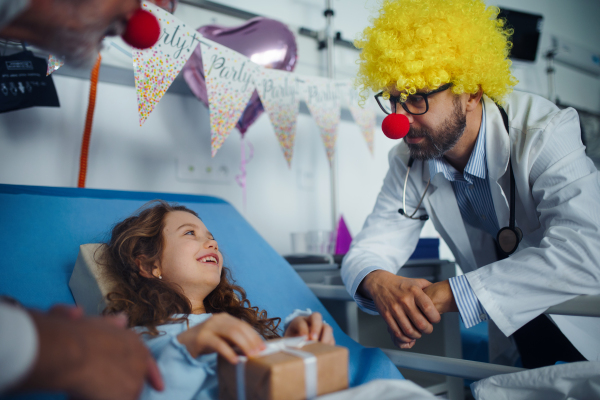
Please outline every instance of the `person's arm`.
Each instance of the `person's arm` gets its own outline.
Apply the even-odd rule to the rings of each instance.
[[[245,356],[252,356],[257,354],[265,348],[264,342],[256,331],[247,323],[226,313],[220,313],[212,316],[204,322],[189,329],[178,335],[176,339],[187,351],[192,359],[204,355],[214,353],[219,353],[231,363],[235,365],[238,361],[238,357],[234,347],[239,348]]]
[[[217,314],[213,315],[205,315],[206,319],[201,323],[183,331],[185,323],[159,326],[159,336],[153,336],[143,333],[144,329],[136,328],[150,350],[156,362],[165,382],[165,392],[158,392],[146,385],[141,397],[146,400],[192,399],[198,396],[202,398],[211,398],[216,397],[217,378],[216,373],[217,353],[221,354],[233,363],[237,363],[237,355],[234,348],[238,347],[247,355],[252,355],[263,349],[264,344],[262,340],[249,324],[227,314]]]
[[[535,241],[529,246],[502,260],[465,274],[466,278],[478,299],[488,314],[505,335],[509,335],[553,305],[561,303],[581,294],[600,294],[600,268],[600,188],[599,175],[591,160],[585,156],[585,148],[582,143],[577,113],[571,108],[556,113],[541,133],[536,134],[536,143],[527,143],[527,136],[523,135],[523,147],[532,149],[523,155],[521,162],[531,165],[531,169],[515,168],[518,193],[528,189],[535,203],[540,227],[529,237],[526,231],[524,241]],[[517,176],[528,172],[529,176]]]
[[[125,329],[128,320],[123,316],[86,318],[79,312],[58,308],[46,313],[28,311],[37,333],[38,342],[35,360],[26,376],[12,389],[16,391],[54,391],[65,392],[71,396],[80,399],[137,399],[146,380],[157,390],[162,390],[163,384],[157,368],[148,351],[136,334]]]
[[[433,328],[431,324],[439,321],[440,317],[429,297],[424,294],[422,289],[430,284],[427,280],[404,278],[396,275],[397,271],[409,258],[416,247],[424,221],[407,219],[397,212],[402,205],[403,186],[406,174],[406,164],[407,154],[396,153],[407,150],[401,146],[390,151],[390,167],[373,211],[367,219],[363,228],[353,241],[351,249],[344,259],[342,266],[342,277],[347,289],[362,310],[372,314],[379,313],[387,323],[395,343],[402,347],[412,347],[414,340],[420,338],[422,333],[430,333]],[[410,173],[406,193],[406,203],[409,210],[414,210],[422,194],[417,188],[425,185],[414,185],[422,178],[422,168],[417,168],[416,162]],[[426,212],[422,205],[416,215],[421,215]]]

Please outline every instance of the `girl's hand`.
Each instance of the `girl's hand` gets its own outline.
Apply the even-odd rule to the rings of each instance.
[[[284,334],[284,337],[306,336],[311,340],[318,341],[327,344],[334,345],[335,343],[332,327],[324,322],[320,313],[316,312],[308,316],[299,316],[293,319],[287,328]]]
[[[191,356],[195,358],[201,355],[217,352],[232,364],[237,364],[238,357],[233,347],[241,349],[242,353],[247,356],[252,356],[257,354],[265,348],[265,344],[259,335],[249,324],[226,313],[223,313],[214,315],[204,322],[191,328],[177,336],[178,341],[186,347]]]

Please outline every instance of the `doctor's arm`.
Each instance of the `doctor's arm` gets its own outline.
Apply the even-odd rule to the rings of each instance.
[[[431,333],[433,329],[432,323],[437,323],[440,319],[439,313],[427,295],[422,290],[431,284],[427,280],[406,278],[395,275],[399,268],[405,264],[416,247],[424,221],[408,219],[398,213],[398,208],[401,207],[404,181],[406,174],[406,165],[401,156],[395,153],[398,148],[394,148],[390,154],[390,167],[373,211],[367,219],[362,230],[354,240],[351,249],[344,259],[342,267],[342,276],[348,290],[362,310],[372,314],[379,313],[387,323],[390,334],[396,345],[405,348],[411,347],[422,334]],[[414,167],[409,177],[406,193],[406,205],[412,210],[416,207],[421,194],[414,181],[422,179],[422,171]],[[426,213],[422,206],[417,215]]]
[[[527,150],[522,153],[519,162],[523,164],[515,170],[518,196],[527,191],[535,203],[539,228],[530,236],[540,235],[532,240],[525,231],[524,242],[530,241],[529,246],[517,251],[507,259],[496,262],[466,274],[469,285],[487,312],[505,335],[510,335],[522,326],[542,313],[549,307],[571,299],[579,295],[600,293],[600,185],[598,173],[592,162],[585,154],[585,148],[582,143],[578,116],[574,110],[568,109],[557,113],[531,143],[524,139],[523,145]]]

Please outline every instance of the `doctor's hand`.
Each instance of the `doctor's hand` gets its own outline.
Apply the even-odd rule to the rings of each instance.
[[[432,324],[440,321],[441,317],[432,300],[422,291],[432,284],[424,279],[417,279],[405,278],[384,270],[377,270],[368,274],[359,285],[358,291],[362,296],[373,300],[378,311],[388,325],[388,330],[396,346],[403,348],[411,348],[423,334],[430,334],[433,330]]]
[[[201,355],[217,352],[232,364],[237,364],[238,360],[238,356],[233,347],[239,348],[245,356],[251,356],[256,355],[266,348],[262,339],[256,331],[246,322],[225,313],[214,314],[214,315],[204,322],[189,329],[177,336],[178,341],[186,347],[191,356],[195,358]]]
[[[441,314],[448,312],[458,312],[458,308],[456,303],[448,280],[443,281],[434,283],[427,287],[423,290],[426,295],[430,297],[438,312]]]
[[[311,340],[318,341],[327,344],[334,345],[335,343],[332,327],[324,322],[320,313],[316,312],[308,316],[299,316],[293,319],[288,326],[284,334],[284,337],[306,336]]]

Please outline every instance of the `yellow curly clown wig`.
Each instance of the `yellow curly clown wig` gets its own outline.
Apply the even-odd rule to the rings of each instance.
[[[499,11],[498,7],[488,7],[480,0],[385,0],[377,18],[373,19],[371,27],[367,27],[355,42],[357,48],[362,49],[356,83],[361,89],[361,99],[365,99],[369,89],[377,92],[381,90],[387,91],[394,87],[401,92],[403,99],[419,90],[426,88],[433,90],[446,83],[453,82],[452,91],[456,94],[475,93],[481,88],[487,96],[500,103],[518,81],[511,74],[508,56],[512,44],[508,40],[513,32],[505,27],[505,21],[497,18]]]

